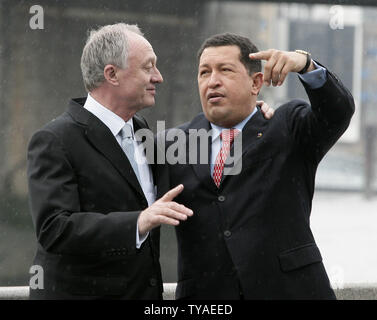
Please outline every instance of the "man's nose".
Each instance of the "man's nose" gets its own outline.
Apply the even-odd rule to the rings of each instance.
[[[221,82],[219,77],[218,73],[214,72],[212,72],[208,83],[208,87],[213,88],[214,88],[220,85]]]
[[[160,72],[157,68],[158,67],[155,67],[155,71],[152,77],[152,82],[155,83],[161,83],[163,82],[163,78]]]

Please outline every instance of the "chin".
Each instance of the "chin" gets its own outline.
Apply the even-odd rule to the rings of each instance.
[[[220,110],[216,110],[216,111],[211,113],[209,118],[208,116],[207,118],[208,120],[216,125],[224,127],[224,124],[227,123],[232,122],[228,120],[226,121],[223,120],[225,119],[229,119],[229,113],[225,112],[221,112]]]
[[[154,98],[152,101],[149,101],[145,103],[145,108],[153,107],[155,104]]]
[[[211,122],[221,127],[228,128],[230,128],[234,126],[240,122],[233,119],[228,118],[230,117],[222,116],[224,117],[219,117],[213,118],[213,122],[212,120]]]

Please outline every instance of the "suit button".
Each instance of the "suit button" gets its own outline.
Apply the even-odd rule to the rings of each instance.
[[[153,287],[157,285],[157,280],[154,278],[150,278],[149,282],[150,286],[152,286]]]
[[[224,202],[226,198],[225,196],[221,195],[218,197],[218,201],[220,202]]]
[[[225,231],[224,232],[224,236],[228,238],[232,235],[231,231],[227,230]]]

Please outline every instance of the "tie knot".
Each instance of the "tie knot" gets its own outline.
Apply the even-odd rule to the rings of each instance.
[[[232,128],[230,129],[226,129],[222,130],[221,134],[220,135],[221,138],[224,143],[228,143],[232,144],[234,139],[239,133],[240,131],[237,129]]]
[[[121,138],[121,139],[125,139],[128,138],[133,139],[133,137],[132,128],[130,124],[126,123],[125,124],[119,133],[119,134]]]

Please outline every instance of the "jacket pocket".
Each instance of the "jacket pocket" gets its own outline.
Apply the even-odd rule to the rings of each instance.
[[[286,272],[294,270],[314,263],[321,262],[322,258],[319,250],[315,243],[311,243],[294,248],[285,251],[279,254],[280,266],[282,271]]]

